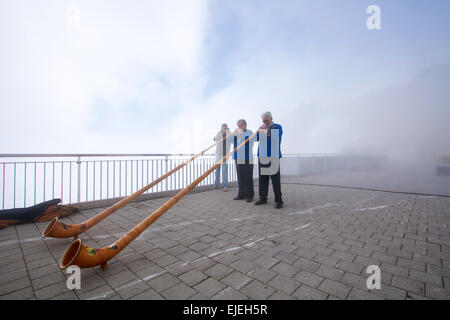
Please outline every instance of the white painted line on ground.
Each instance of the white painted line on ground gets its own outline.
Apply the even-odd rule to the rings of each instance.
[[[311,224],[310,223],[307,224],[296,228],[293,230],[299,230],[307,227]]]
[[[241,218],[236,218],[230,220],[232,221],[241,221],[248,220],[259,216],[257,215],[252,215],[247,217]]]
[[[150,280],[158,276],[167,272],[168,271],[163,271],[158,273],[152,274],[143,278],[144,281]]]
[[[390,205],[383,205],[381,206],[372,207],[368,208],[364,208],[352,210],[352,212],[359,211],[367,211],[376,210],[388,207]]]
[[[306,209],[301,211],[290,213],[288,214],[291,215],[297,215],[312,214],[317,209],[322,209],[327,208],[333,206],[339,206],[339,204],[333,203],[327,203],[327,204],[320,206],[318,206]]]
[[[109,294],[114,293],[114,291],[109,291],[103,294],[92,297],[87,299],[88,300],[94,300],[102,298],[106,298]]]

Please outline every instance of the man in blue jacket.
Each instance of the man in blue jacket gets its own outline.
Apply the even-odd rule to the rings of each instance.
[[[258,150],[259,187],[259,200],[254,204],[257,205],[267,204],[267,200],[269,184],[269,177],[271,178],[276,203],[275,208],[279,209],[283,207],[280,176],[280,158],[282,157],[281,150],[281,143],[283,131],[282,126],[273,122],[271,113],[267,111],[261,115],[263,124],[259,129],[260,131],[256,136],[256,140],[259,141]]]
[[[246,199],[247,202],[252,202],[254,197],[253,176],[253,139],[251,139],[241,148],[233,154],[234,160],[235,158],[239,190],[237,195],[234,200]],[[254,133],[247,129],[247,124],[244,119],[240,119],[237,123],[238,127],[233,133],[234,147],[235,148],[245,141],[245,140]]]

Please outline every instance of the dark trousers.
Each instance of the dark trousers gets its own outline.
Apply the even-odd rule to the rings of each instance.
[[[267,200],[269,185],[269,177],[272,181],[272,184],[275,197],[275,202],[279,202],[283,203],[282,198],[281,188],[280,173],[280,167],[278,170],[276,174],[274,175],[261,175],[261,164],[260,162],[258,166],[259,176],[259,198],[262,200]]]
[[[253,171],[253,164],[249,164],[247,160],[245,164],[238,164],[236,161],[236,166],[238,182],[239,189],[237,197],[241,198],[254,199]]]

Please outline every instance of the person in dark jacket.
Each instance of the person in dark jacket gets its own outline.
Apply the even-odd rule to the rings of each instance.
[[[236,165],[236,169],[239,189],[238,188],[238,193],[234,200],[246,199],[247,202],[252,202],[254,197],[253,176],[253,139],[251,139],[241,148],[236,152],[233,155]],[[244,119],[240,119],[237,123],[238,127],[233,133],[234,148],[236,148],[254,133],[247,129],[247,124]]]

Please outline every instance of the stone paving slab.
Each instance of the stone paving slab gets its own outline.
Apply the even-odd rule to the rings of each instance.
[[[300,177],[290,178],[288,183],[282,184],[285,207],[279,211],[274,208],[273,193],[269,190],[269,204],[262,206],[232,200],[237,190],[232,187],[227,194],[220,189],[187,195],[119,254],[109,262],[107,271],[96,268],[82,269],[81,290],[68,290],[66,284],[67,274],[58,267],[59,260],[72,239],[41,239],[40,234],[48,223],[21,224],[0,230],[0,299],[242,299],[450,299],[450,198],[347,188],[305,185]],[[160,198],[130,204],[80,236],[83,242],[93,247],[104,246],[112,243],[145,217],[164,203],[168,198]],[[367,267],[374,264],[381,268],[381,289],[366,289]],[[99,207],[64,218],[64,223],[79,223],[103,210]]]

